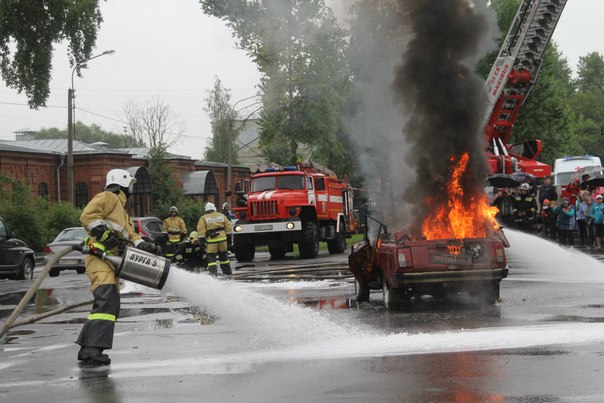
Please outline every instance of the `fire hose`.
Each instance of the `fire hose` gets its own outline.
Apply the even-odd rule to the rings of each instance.
[[[61,258],[73,250],[73,247],[65,247],[56,254],[53,255],[44,267],[32,285],[15,308],[7,320],[2,325],[0,328],[0,339],[5,335],[9,328],[13,327],[13,324],[18,317],[37,291],[43,281],[51,269],[59,260]]]

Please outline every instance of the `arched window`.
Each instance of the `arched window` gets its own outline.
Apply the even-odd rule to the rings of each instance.
[[[48,185],[44,182],[40,182],[38,186],[38,197],[48,198]]]
[[[75,204],[76,202],[76,207],[81,208],[85,207],[89,200],[88,195],[88,188],[87,184],[82,182],[78,182],[76,185],[76,191],[75,198],[76,196]]]

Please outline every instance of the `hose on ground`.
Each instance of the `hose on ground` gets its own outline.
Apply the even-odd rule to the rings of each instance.
[[[62,249],[57,253],[53,255],[36,278],[36,279],[32,285],[15,308],[7,320],[2,325],[0,328],[0,340],[12,326],[15,321],[32,298],[51,269],[59,260],[61,258],[73,250],[74,250],[74,247],[70,246]]]

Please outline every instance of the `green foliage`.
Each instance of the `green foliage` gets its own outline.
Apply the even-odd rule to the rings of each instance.
[[[158,208],[167,206],[167,210],[163,211],[169,211],[169,207],[176,204],[184,192],[179,188],[173,175],[173,168],[166,162],[167,151],[165,147],[158,146],[150,149],[148,160],[148,169],[151,181],[153,185],[153,199],[156,207]]]
[[[48,207],[47,214],[46,227],[48,235],[53,238],[62,230],[69,227],[78,227],[82,225],[79,219],[82,212],[82,210],[75,207],[69,203],[56,203],[51,205]]]
[[[210,161],[237,164],[237,151],[236,142],[242,127],[237,123],[237,112],[230,103],[231,97],[230,91],[223,87],[222,83],[218,77],[216,77],[214,87],[207,98],[205,99],[206,105],[204,109],[208,114],[211,120],[212,130],[212,138],[207,146],[205,150],[205,158]]]
[[[575,84],[580,93],[593,93],[600,96],[604,95],[604,58],[599,52],[593,52],[579,58],[578,71],[578,77]]]
[[[8,86],[26,94],[31,108],[44,107],[49,94],[49,86],[54,44],[67,40],[69,45],[68,53],[71,66],[85,67],[85,62],[89,59],[94,48],[98,29],[102,20],[98,0],[2,0],[0,4],[0,70],[3,78]]]
[[[89,127],[83,123],[78,121],[75,126],[75,139],[83,142],[89,144],[97,142],[104,142],[113,148],[140,147],[145,146],[143,144],[132,136],[127,136],[103,130],[99,125],[93,124]],[[44,128],[35,133],[35,139],[66,139],[68,136],[67,130],[63,130],[56,128]]]
[[[187,227],[187,232],[189,233],[197,228],[198,219],[204,214],[204,204],[190,197],[183,197],[176,203],[171,204],[167,203],[159,203],[155,205],[152,215],[164,220],[169,216],[170,207],[173,205],[177,206],[179,216],[184,220]]]
[[[47,198],[31,198],[29,186],[6,175],[0,174],[0,214],[6,222],[10,230],[14,232],[16,237],[26,242],[29,247],[37,251],[41,251],[45,245],[53,239],[63,227],[80,226],[79,219],[81,211],[68,204],[49,204]]]
[[[232,28],[239,46],[246,50],[257,65],[262,77],[260,86],[263,108],[259,124],[261,146],[268,160],[283,164],[295,163],[298,158],[298,144],[302,143],[318,150],[315,160],[327,164],[336,160],[349,171],[353,166],[344,163],[345,156],[344,147],[338,141],[347,128],[343,123],[349,100],[348,88],[351,77],[346,56],[345,33],[337,24],[333,15],[323,0],[292,0],[286,1],[264,0],[256,1],[234,0],[200,0],[204,12],[222,19]]]

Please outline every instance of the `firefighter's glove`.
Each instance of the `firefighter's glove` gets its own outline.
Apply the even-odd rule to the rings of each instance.
[[[151,242],[141,241],[136,246],[136,248],[142,250],[146,252],[152,253],[156,253],[157,251],[157,246]]]
[[[101,243],[105,248],[108,251],[119,245],[119,238],[114,235],[105,225],[99,225],[91,230],[91,234],[96,238],[97,242]]]

